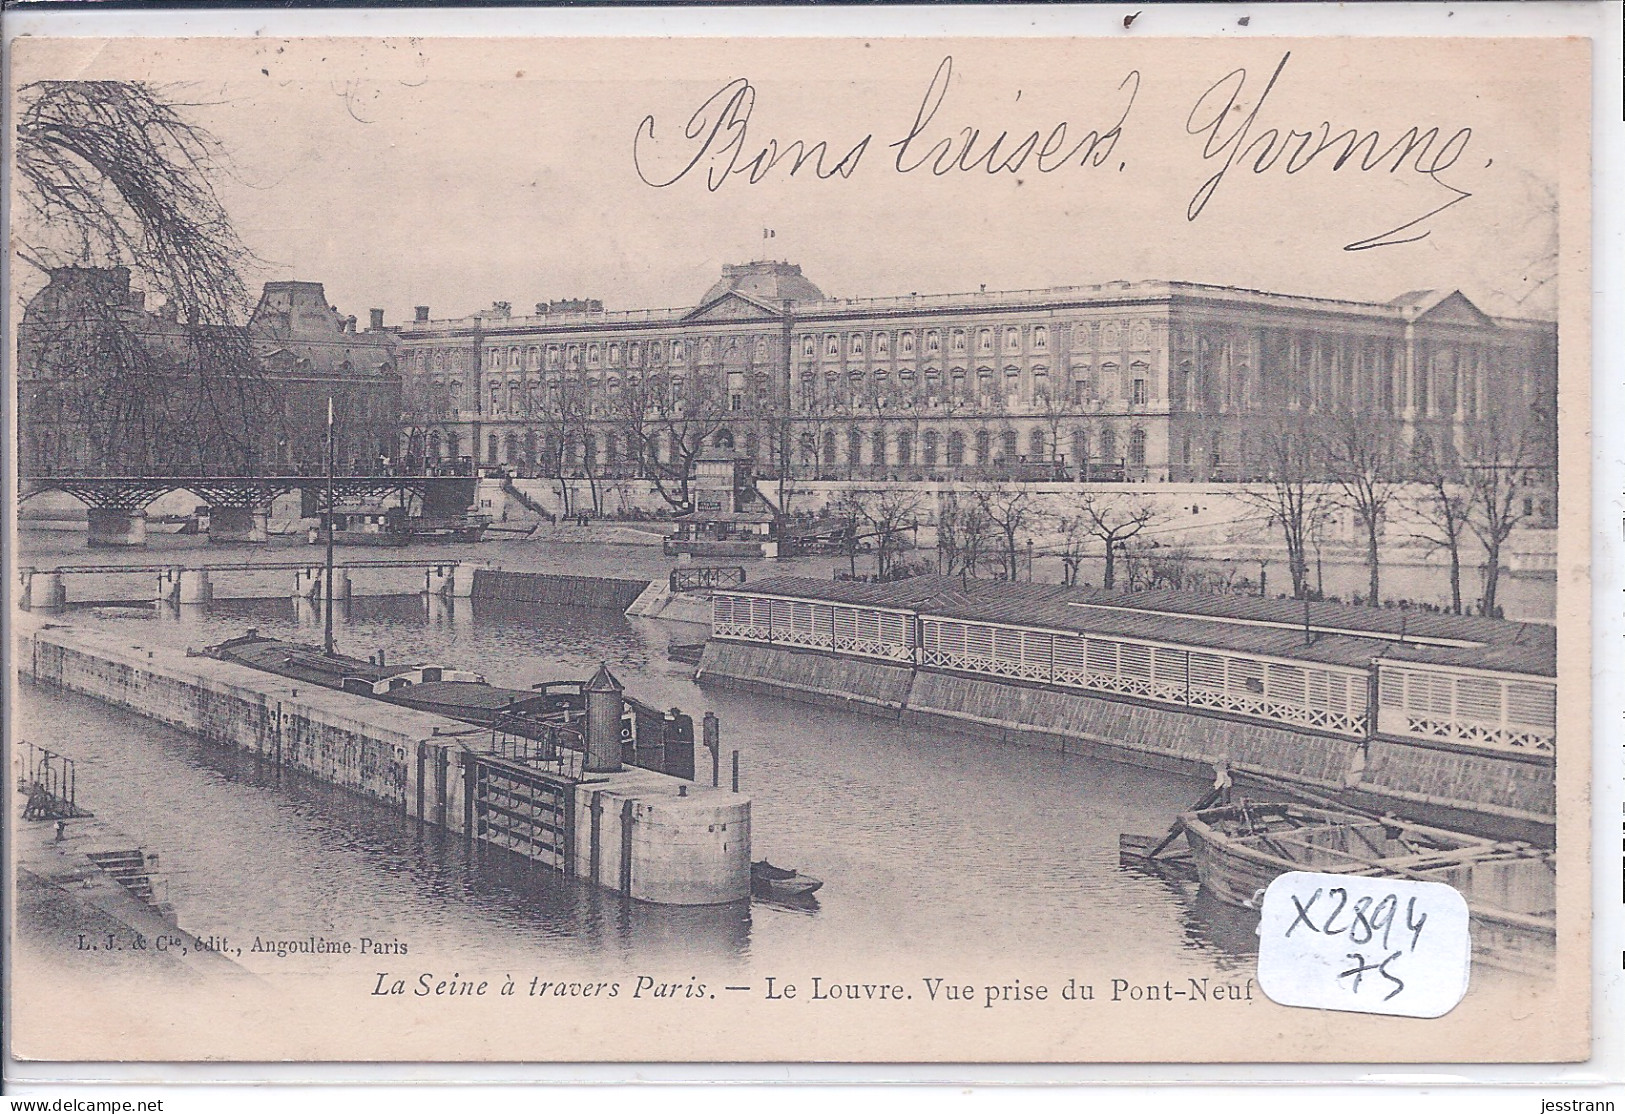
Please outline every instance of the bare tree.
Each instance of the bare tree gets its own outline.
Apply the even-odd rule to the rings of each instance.
[[[892,578],[898,558],[908,543],[911,531],[918,525],[922,499],[918,493],[904,489],[891,488],[882,490],[848,492],[842,504],[843,511],[852,521],[854,543],[861,528],[873,540],[877,562],[877,579],[884,581]]]
[[[580,463],[582,475],[588,482],[588,491],[593,517],[602,517],[603,511],[602,489],[600,482],[604,475],[602,459],[609,455],[606,439],[614,435],[614,428],[593,421],[593,405],[589,398],[586,404],[576,410],[576,430],[581,448]]]
[[[952,492],[943,497],[938,517],[938,561],[944,575],[976,576],[989,547],[991,536],[991,525],[976,498],[962,503]]]
[[[1508,538],[1524,517],[1519,483],[1536,462],[1537,442],[1532,425],[1492,409],[1488,418],[1470,429],[1467,438],[1468,456],[1465,467],[1469,504],[1467,524],[1485,551],[1482,604],[1483,613],[1492,617],[1498,615],[1498,591],[1502,570],[1502,550]]]
[[[1004,578],[1013,581],[1017,579],[1019,562],[1017,540],[1018,534],[1029,526],[1035,514],[1030,493],[1024,489],[1008,490],[989,489],[976,492],[977,506],[1000,543]]]
[[[655,375],[623,386],[615,405],[617,424],[626,432],[629,444],[646,465],[659,495],[678,513],[687,513],[694,508],[691,487],[694,460],[723,426],[728,412],[721,392],[698,375],[686,378]]]
[[[556,478],[560,500],[561,517],[568,518],[574,513],[572,488],[569,477],[573,447],[578,447],[581,412],[584,408],[584,388],[567,381],[556,381],[547,388],[546,403],[542,409],[541,422],[544,427],[542,466]]]
[[[1078,583],[1083,562],[1087,559],[1087,551],[1092,547],[1093,537],[1087,517],[1083,515],[1061,515],[1055,521],[1060,540],[1059,554],[1063,567],[1063,584],[1074,587]]]
[[[1115,587],[1116,559],[1123,546],[1160,517],[1154,505],[1141,496],[1118,493],[1091,492],[1084,493],[1078,520],[1078,531],[1104,544],[1103,586],[1108,589]]]
[[[1322,450],[1332,478],[1337,487],[1336,504],[1353,511],[1358,517],[1364,537],[1368,581],[1367,606],[1380,607],[1380,547],[1390,506],[1405,479],[1393,423],[1375,414],[1344,411],[1334,416],[1322,440]]]
[[[1408,536],[1425,544],[1431,552],[1443,551],[1448,555],[1452,613],[1462,613],[1461,569],[1462,565],[1462,542],[1468,531],[1468,521],[1473,506],[1471,494],[1462,482],[1459,470],[1447,466],[1429,436],[1420,435],[1413,446],[1412,472],[1423,493],[1414,511],[1420,527]]]
[[[793,514],[793,504],[800,491],[797,480],[799,474],[796,459],[795,430],[788,414],[776,408],[767,416],[769,458],[773,466],[776,497],[775,513],[787,519]]]
[[[1268,476],[1262,484],[1246,486],[1238,493],[1243,501],[1265,517],[1267,525],[1280,528],[1286,548],[1294,598],[1308,598],[1308,552],[1319,532],[1331,504],[1320,478],[1324,463],[1316,440],[1303,418],[1284,415],[1274,419],[1262,438],[1260,461]]]
[[[150,292],[164,296],[174,328],[155,330],[125,306],[97,308],[90,297],[78,300],[74,344],[86,340],[117,362],[76,368],[83,385],[66,420],[102,430],[90,452],[119,454],[93,462],[96,467],[198,466],[253,471],[283,431],[278,399],[261,371],[247,330],[232,326],[247,309],[246,290],[237,266],[250,257],[212,187],[229,162],[217,139],[188,117],[191,106],[148,84],[114,81],[50,81],[27,84],[18,91],[14,160],[18,201],[13,244],[16,257],[48,274],[66,268],[131,268]],[[173,461],[181,447],[189,447],[191,460]]]

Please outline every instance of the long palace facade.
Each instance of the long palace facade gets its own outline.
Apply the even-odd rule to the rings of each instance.
[[[1490,317],[1457,291],[1417,291],[1384,303],[1354,302],[1176,282],[1137,282],[1031,290],[862,299],[829,299],[790,262],[762,261],[725,267],[722,278],[691,308],[607,312],[598,301],[542,302],[531,316],[516,316],[506,303],[459,320],[433,320],[425,306],[398,333],[403,396],[402,454],[409,460],[458,461],[540,474],[633,475],[681,451],[682,430],[702,425],[710,447],[730,448],[754,460],[759,474],[788,469],[801,478],[919,479],[1060,478],[1169,482],[1253,479],[1266,473],[1260,439],[1282,416],[1353,412],[1391,423],[1408,443],[1425,434],[1448,455],[1493,411],[1543,431],[1542,463],[1555,463],[1556,329],[1553,322]],[[673,444],[663,444],[656,424],[629,418],[629,399],[641,410],[661,400]]]

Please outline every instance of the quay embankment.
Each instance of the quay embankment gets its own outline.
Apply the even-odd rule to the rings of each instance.
[[[15,665],[21,679],[78,692],[368,798],[462,837],[484,850],[509,853],[633,899],[664,904],[719,904],[749,897],[751,798],[645,769],[619,768],[586,773],[566,761],[495,752],[491,732],[449,718],[304,683],[229,662],[46,621],[39,616],[20,616],[15,626]],[[618,711],[611,722],[618,741]]]
[[[1451,616],[1402,616],[1333,605],[1151,593],[1135,596],[1047,586],[1001,584],[982,588],[930,577],[886,586],[781,578],[716,592],[712,632],[696,676],[702,682],[860,711],[905,723],[936,725],[976,737],[1099,757],[1198,776],[1223,760],[1233,772],[1408,818],[1549,845],[1555,832],[1555,644],[1549,628]]]
[[[475,569],[472,573],[471,596],[476,601],[499,601],[503,603],[551,607],[564,606],[624,612],[650,586],[647,580],[537,573],[510,572],[492,569]]]
[[[49,958],[55,968],[69,972],[188,978],[252,977],[247,971],[177,923],[173,911],[153,884],[163,879],[138,842],[94,815],[82,814],[62,820],[25,818],[17,807],[12,816],[13,864],[16,881],[16,947]]]

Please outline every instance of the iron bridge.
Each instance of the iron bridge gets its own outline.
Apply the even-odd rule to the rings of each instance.
[[[137,513],[163,495],[182,490],[189,491],[211,507],[266,511],[276,497],[298,491],[325,492],[328,481],[324,475],[233,475],[195,475],[19,476],[18,504],[36,495],[54,491],[69,494],[91,509]],[[428,506],[467,508],[474,500],[476,479],[470,476],[400,475],[335,475],[331,480],[335,500],[357,500],[409,493],[418,496]]]

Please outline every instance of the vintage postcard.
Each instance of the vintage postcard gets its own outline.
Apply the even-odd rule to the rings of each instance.
[[[1566,38],[1135,38],[16,38],[9,46],[11,500],[7,700],[11,1054],[23,1061],[1559,1062],[1590,1055],[1590,43]]]

